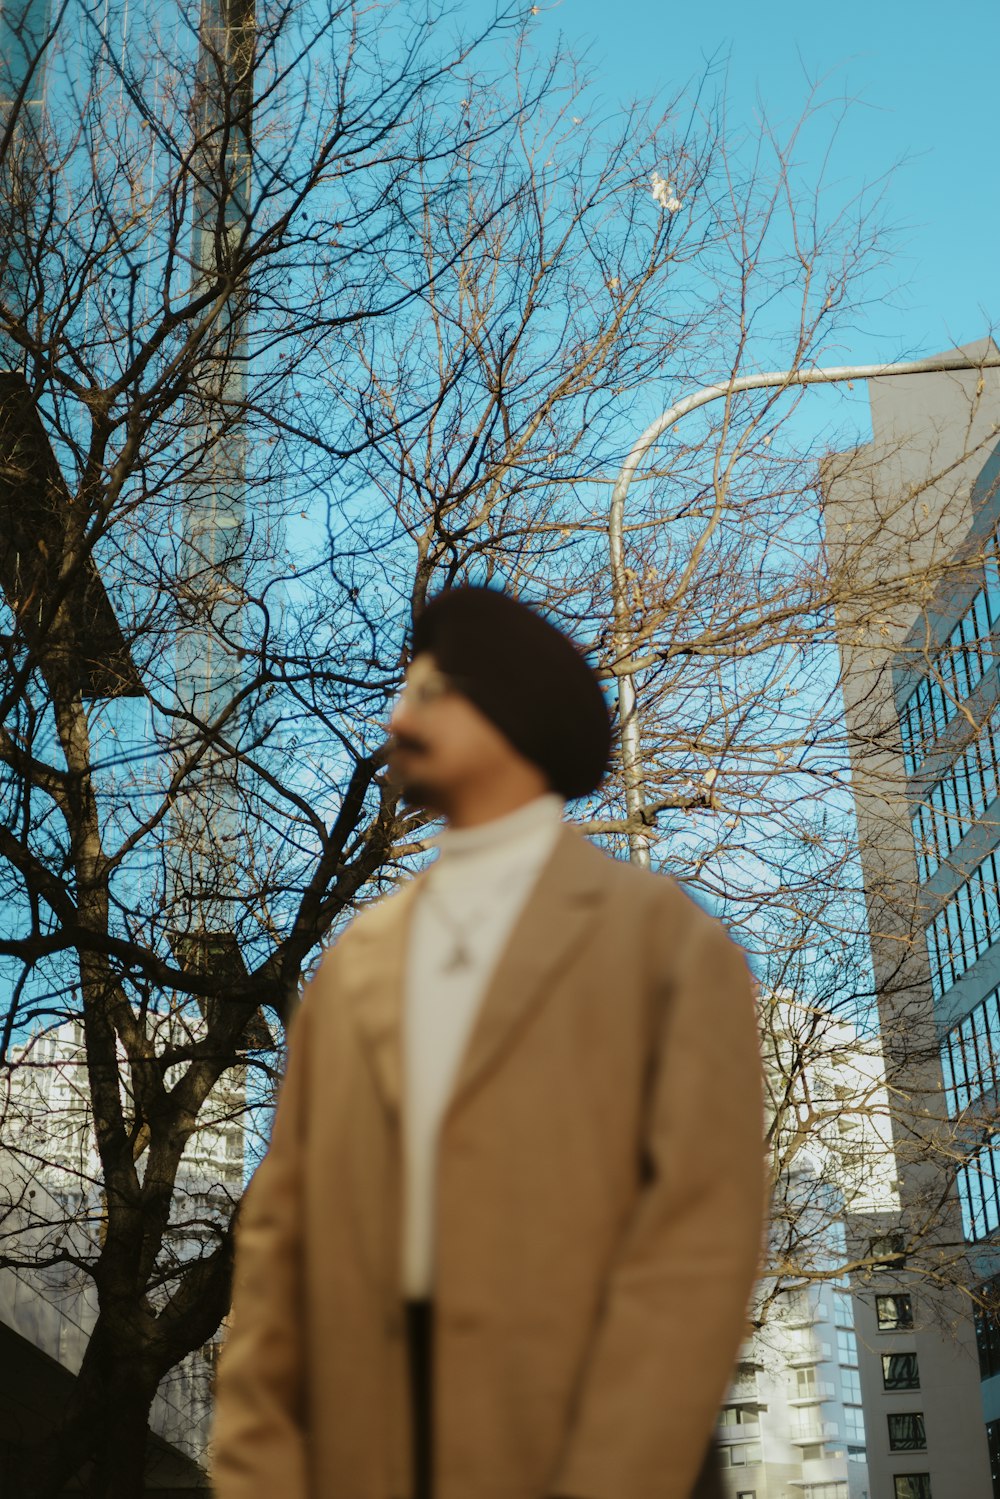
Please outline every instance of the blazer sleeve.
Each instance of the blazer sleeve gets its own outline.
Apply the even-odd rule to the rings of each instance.
[[[676,958],[662,974],[660,1024],[645,1128],[643,1180],[612,1265],[566,1446],[550,1492],[575,1499],[690,1499],[746,1329],[748,1301],[760,1263],[766,1194],[762,1120],[762,1076],[753,984],[744,956],[719,923],[691,903],[691,911],[669,927],[685,929]]]
[[[307,994],[289,1028],[287,1069],[279,1091],[270,1144],[244,1195],[236,1224],[233,1298],[229,1333],[218,1364],[212,1441],[213,1493],[220,1499],[307,1499],[308,1490],[304,1422],[304,1354],[302,1334],[302,1186],[310,999]]]

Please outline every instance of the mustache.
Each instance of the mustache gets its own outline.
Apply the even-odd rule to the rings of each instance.
[[[404,733],[396,733],[391,736],[390,753],[400,750],[419,753],[428,750],[426,742],[419,737]]]

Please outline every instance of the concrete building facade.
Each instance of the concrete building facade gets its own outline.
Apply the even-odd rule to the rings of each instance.
[[[1000,518],[1000,379],[994,369],[869,381],[873,441],[825,462],[821,482],[877,1004],[884,1047],[897,1102],[892,1128],[901,1211],[852,1224],[853,1251],[867,1265],[854,1278],[859,1310],[860,1374],[868,1421],[871,1499],[987,1499],[1000,1494],[1000,1393],[994,1373],[980,1380],[989,1327],[976,1327],[968,1294],[995,1266],[990,1241],[1000,1223],[1000,1163],[988,1138],[995,1101],[994,1049],[1000,1046],[999,762],[1000,594],[996,527]],[[992,346],[986,341],[965,350],[974,359]]]

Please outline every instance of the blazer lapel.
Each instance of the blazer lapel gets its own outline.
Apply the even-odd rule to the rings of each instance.
[[[521,1023],[544,996],[548,984],[585,935],[603,891],[603,858],[574,826],[566,824],[511,934],[482,1001],[449,1103],[449,1112],[482,1081],[517,1034]]]
[[[405,967],[410,920],[421,878],[419,874],[394,895],[375,907],[357,927],[345,956],[344,986],[371,1063],[379,1091],[390,1113],[399,1114],[402,1089],[402,1013],[405,984]]]
[[[566,824],[510,936],[482,1000],[449,1104],[449,1111],[482,1080],[516,1034],[520,1023],[544,995],[547,984],[584,936],[602,894],[603,858],[574,826]],[[402,1031],[406,957],[411,917],[423,877],[419,875],[365,917],[345,947],[343,984],[385,1105],[398,1117],[402,1093]]]

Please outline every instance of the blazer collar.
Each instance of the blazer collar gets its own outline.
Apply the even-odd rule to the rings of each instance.
[[[582,939],[602,892],[603,857],[570,823],[565,825],[520,915],[485,991],[449,1102],[449,1112],[482,1081],[512,1041],[523,1019],[544,996],[548,982]],[[354,931],[345,977],[347,993],[385,1105],[397,1116],[402,1104],[402,1025],[406,959],[411,918],[423,876],[418,875],[396,895],[370,911]]]

